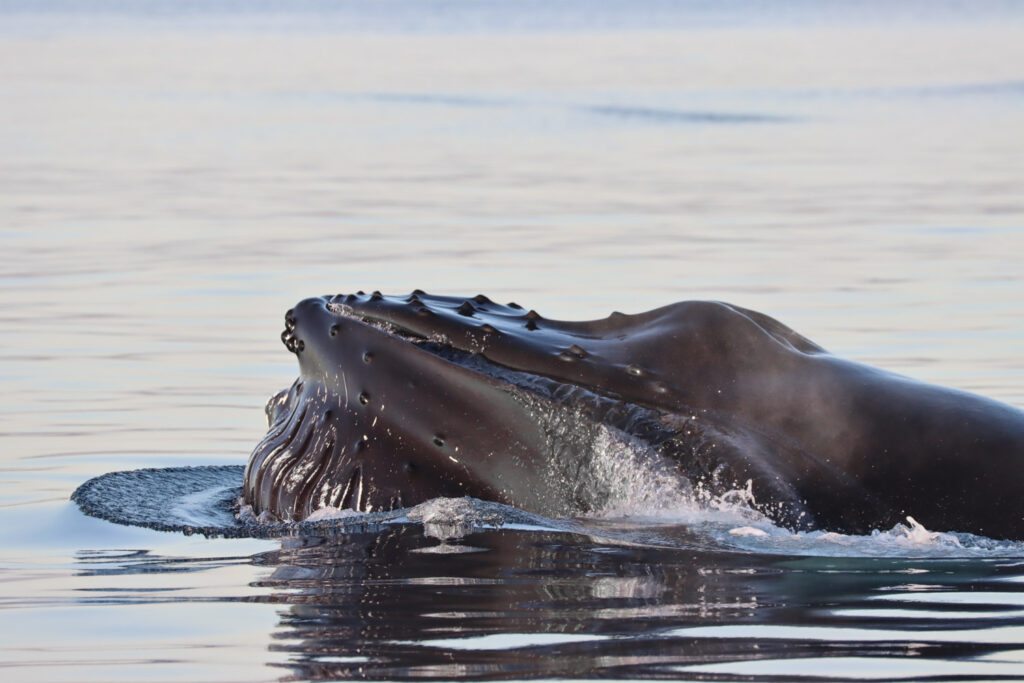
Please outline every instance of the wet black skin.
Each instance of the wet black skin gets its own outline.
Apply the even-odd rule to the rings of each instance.
[[[785,526],[857,533],[890,528],[910,514],[929,529],[973,532],[996,538],[1024,538],[1024,411],[965,392],[935,386],[835,357],[769,316],[719,302],[681,302],[644,313],[584,322],[551,321],[514,304],[499,305],[481,295],[473,298],[433,296],[418,291],[405,297],[362,293],[305,299],[286,315],[285,345],[299,357],[300,379],[268,404],[269,433],[249,458],[243,493],[256,512],[267,510],[282,519],[302,519],[323,506],[378,510],[411,505],[438,496],[475,496],[546,514],[572,514],[599,507],[608,487],[589,487],[599,426],[653,454],[710,495],[751,484],[759,508]]]

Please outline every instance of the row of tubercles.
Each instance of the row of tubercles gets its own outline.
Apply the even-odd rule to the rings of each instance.
[[[460,315],[473,318],[480,310],[474,305],[494,304],[492,300],[481,293],[470,299],[464,300],[454,311]],[[423,303],[422,296],[428,296],[423,290],[415,289],[404,301],[409,304],[418,307],[416,312],[423,316],[432,316],[437,314]],[[574,344],[556,354],[561,361],[572,362],[587,358],[590,354],[578,345]],[[532,309],[519,316],[525,320],[524,328],[531,331],[540,329],[538,322],[544,320],[540,314]],[[631,364],[626,367],[626,371],[629,375],[637,378],[646,377],[649,372],[635,364]],[[487,322],[475,328],[486,335],[498,335],[501,331]],[[665,393],[669,390],[663,381],[651,381],[651,389],[657,393]],[[379,291],[375,291],[370,297],[371,301],[378,301],[383,298]],[[514,302],[509,302],[508,307],[522,310],[522,307]],[[616,318],[626,317],[621,313],[616,311],[609,317]],[[355,301],[356,295],[346,296],[346,301]],[[365,296],[365,292],[359,291],[357,296]]]
[[[293,310],[289,309],[285,315],[285,329],[281,335],[281,339],[288,350],[296,355],[304,350],[305,346],[304,341],[300,339],[294,334],[297,326],[297,321],[293,314]]]

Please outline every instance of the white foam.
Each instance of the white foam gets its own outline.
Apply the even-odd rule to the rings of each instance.
[[[794,532],[774,525],[767,521],[748,526],[734,527],[724,530],[709,528],[709,533],[718,541],[738,549],[761,553],[848,557],[912,557],[935,558],[1014,557],[1024,556],[1024,542],[1000,541],[965,533],[930,531],[912,517],[908,517],[906,524],[898,524],[887,530],[877,530],[865,535],[854,535],[825,531]]]
[[[411,508],[406,515],[407,520],[423,523],[424,535],[445,541],[461,538],[479,527],[497,528],[503,525],[506,515],[481,501],[467,497],[465,498],[436,498]]]
[[[306,517],[304,521],[313,522],[350,518],[356,516],[360,516],[364,514],[349,508],[341,508],[326,506],[315,511]]]
[[[237,509],[235,516],[238,521],[245,525],[256,525],[263,524],[270,525],[279,524],[280,520],[272,513],[266,509],[257,516],[251,504],[247,504],[243,497],[239,497],[236,502]]]

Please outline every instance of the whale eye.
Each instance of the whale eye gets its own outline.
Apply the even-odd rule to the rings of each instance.
[[[362,392],[358,397],[361,404],[366,405],[370,402],[370,397],[368,393]]]
[[[444,447],[445,443],[445,440],[442,434],[438,434],[433,437],[433,442],[435,446],[440,447]]]
[[[627,367],[627,371],[630,375],[638,377],[643,375],[644,371],[641,367],[634,364],[632,364]]]
[[[339,334],[340,329],[339,325],[335,324],[330,326],[329,333],[331,337],[335,337]]]
[[[364,362],[365,363],[369,364],[373,359],[373,354],[368,351],[363,354],[362,358]]]
[[[297,353],[303,351],[305,347],[304,341],[300,339],[296,342],[295,347]]]

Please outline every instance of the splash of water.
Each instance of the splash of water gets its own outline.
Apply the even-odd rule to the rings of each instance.
[[[586,535],[616,543],[665,547],[699,547],[713,550],[799,556],[857,557],[988,558],[1024,557],[1024,543],[998,540],[962,533],[929,530],[912,518],[890,529],[857,536],[824,531],[795,532],[777,525],[755,509],[756,502],[749,486],[712,497],[687,487],[685,481],[663,479],[669,474],[643,450],[633,448],[610,432],[601,449],[608,478],[618,478],[617,492],[606,507],[586,517],[542,516],[497,503],[466,498],[454,499],[437,498],[408,509],[382,513],[361,513],[347,509],[327,508],[300,523],[283,523],[265,516],[254,516],[251,508],[235,504],[242,467],[175,468],[111,473],[86,482],[75,494],[75,499],[86,513],[121,524],[208,535],[271,537],[309,533],[345,534],[349,529],[392,524],[422,524],[426,535],[442,541],[438,552],[468,552],[459,540],[478,531],[507,528]]]

